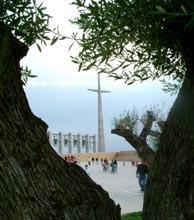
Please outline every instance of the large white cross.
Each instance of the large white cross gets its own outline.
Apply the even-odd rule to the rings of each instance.
[[[96,89],[87,89],[90,91],[99,93],[98,94],[98,152],[105,152],[105,147],[104,130],[103,119],[102,104],[102,100],[101,93],[110,93],[110,91],[101,90],[100,78],[100,74],[98,74],[98,87],[97,91]]]

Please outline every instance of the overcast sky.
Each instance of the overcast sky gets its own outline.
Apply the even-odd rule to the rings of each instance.
[[[71,132],[74,134],[80,133],[82,134],[97,135],[97,122],[97,93],[90,92],[86,89],[97,89],[97,76],[96,72],[91,70],[87,72],[78,72],[78,66],[71,62],[70,54],[77,52],[77,47],[73,48],[69,53],[68,49],[71,43],[66,40],[59,42],[52,46],[45,47],[41,53],[37,50],[36,46],[31,47],[27,55],[21,62],[22,65],[27,65],[37,77],[29,80],[28,84],[25,88],[26,93],[32,112],[47,123],[50,131],[67,133]],[[117,81],[102,74],[101,79],[101,89],[112,91],[102,95],[106,152],[128,150],[132,149],[124,139],[118,136],[111,134],[111,127],[113,118],[126,110],[133,109],[134,106],[140,111],[146,107],[159,105],[163,109],[165,114],[173,104],[175,97],[165,93],[161,90],[162,86],[158,81],[152,81],[126,86],[123,81]],[[75,28],[67,21],[76,15],[76,9],[69,5],[70,1],[59,0],[55,1],[44,0],[44,4],[48,9],[48,13],[53,16],[53,24],[57,24],[65,35],[70,35]]]

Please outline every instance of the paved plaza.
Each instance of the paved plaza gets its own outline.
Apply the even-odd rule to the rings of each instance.
[[[140,188],[138,184],[138,181],[136,177],[136,166],[132,167],[131,162],[125,162],[125,165],[123,165],[123,162],[118,162],[118,169],[117,173],[114,174],[109,172],[104,172],[100,162],[97,166],[97,164],[91,164],[90,167],[90,177],[98,184],[102,186],[104,190],[106,190],[109,194],[110,198],[114,200],[116,204],[120,204],[121,210],[121,214],[129,213],[131,212],[142,211],[143,203],[143,199],[144,193],[140,192]],[[80,166],[84,167],[87,163],[81,162]]]

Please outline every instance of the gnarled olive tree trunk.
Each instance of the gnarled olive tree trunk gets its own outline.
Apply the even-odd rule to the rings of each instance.
[[[143,160],[147,162],[149,162],[150,166],[152,164],[155,156],[155,153],[153,149],[149,146],[147,142],[147,138],[149,135],[154,136],[160,136],[160,133],[152,130],[153,122],[156,120],[153,112],[149,111],[147,111],[146,119],[145,119],[142,130],[141,130],[140,134],[136,134],[133,129],[127,127],[122,125],[123,124],[117,125],[113,130],[112,128],[111,133],[118,135],[122,137],[136,150],[139,157]]]
[[[181,89],[175,102],[169,114],[162,133],[158,150],[149,176],[144,199],[143,220],[183,220],[194,219],[194,58],[192,55],[191,58],[185,61],[187,69],[186,76]]]
[[[116,220],[120,219],[120,209],[109,197],[108,193],[90,179],[80,167],[74,164],[68,164],[56,154],[49,144],[47,136],[47,126],[43,121],[32,114],[22,87],[21,76],[21,72],[19,64],[20,59],[26,55],[28,49],[11,35],[1,23],[0,25],[0,219],[3,220],[105,220]]]

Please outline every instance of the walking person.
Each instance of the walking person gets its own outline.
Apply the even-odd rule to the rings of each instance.
[[[117,160],[114,160],[113,164],[114,168],[114,173],[117,173],[117,169],[118,163],[117,165]]]
[[[98,166],[98,157],[96,157],[96,163]]]
[[[91,163],[91,157],[88,157],[88,164],[90,167]]]
[[[90,170],[88,165],[85,165],[85,172],[86,172],[89,177],[90,175]]]
[[[81,159],[79,155],[78,154],[78,159],[77,161],[80,165]]]
[[[110,164],[111,169],[111,173],[112,173],[116,172],[114,170],[114,166],[113,165],[114,161],[112,160]]]
[[[136,175],[138,179],[139,184],[141,189],[140,188],[141,192],[142,192],[146,191],[145,190],[146,183],[149,170],[147,164],[146,166],[145,162],[141,161],[143,162],[141,163],[137,166]]]

